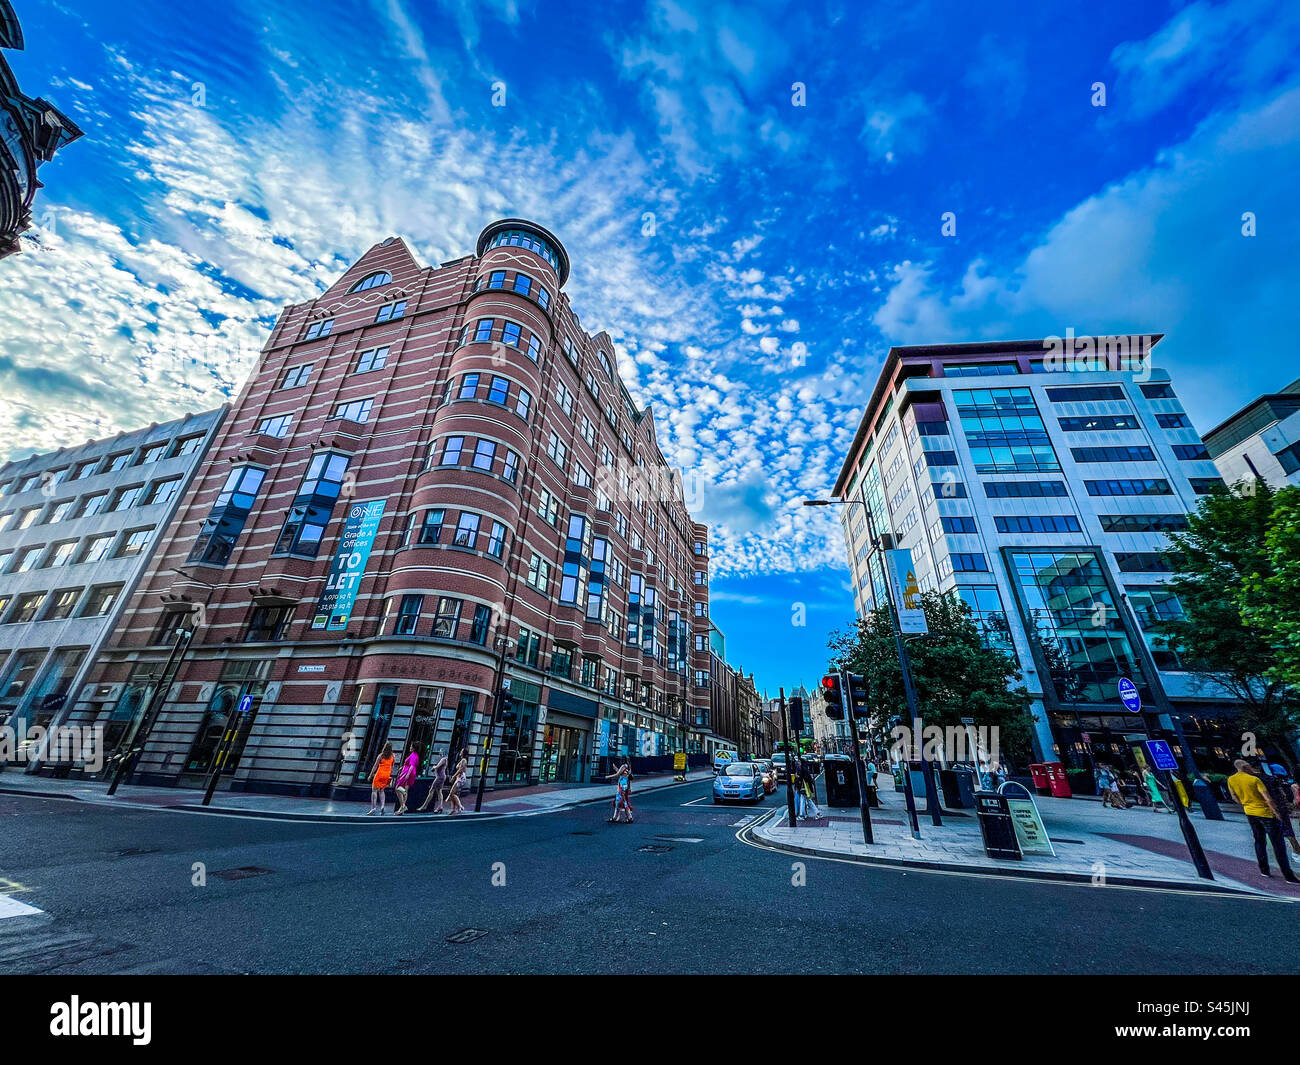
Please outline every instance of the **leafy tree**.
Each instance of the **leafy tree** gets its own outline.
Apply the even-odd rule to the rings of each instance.
[[[986,646],[968,605],[956,595],[927,592],[920,596],[930,635],[906,639],[923,725],[960,726],[962,717],[972,717],[977,726],[997,726],[1002,753],[1014,760],[1024,760],[1031,752],[1032,723],[1027,711],[1028,696],[1014,657]],[[882,607],[857,620],[851,628],[833,633],[828,644],[832,652],[831,668],[863,674],[867,681],[869,722],[874,732],[888,732],[892,717],[908,717],[901,672],[888,612]]]
[[[1245,575],[1240,603],[1245,622],[1257,630],[1276,655],[1276,664],[1270,672],[1271,679],[1300,690],[1300,487],[1288,487],[1276,492],[1264,540],[1264,566]]]
[[[1242,730],[1286,749],[1300,713],[1296,690],[1285,680],[1283,664],[1268,630],[1252,608],[1244,612],[1243,605],[1252,602],[1249,586],[1269,589],[1262,602],[1286,605],[1283,575],[1275,571],[1268,541],[1278,494],[1262,481],[1213,492],[1188,517],[1188,530],[1171,536],[1168,554],[1175,574],[1166,586],[1178,596],[1184,617],[1166,623],[1161,629],[1178,651],[1186,669],[1225,689],[1243,705],[1236,722]],[[1274,537],[1281,556],[1285,554],[1285,537]],[[1295,590],[1289,598],[1292,609],[1300,596]]]

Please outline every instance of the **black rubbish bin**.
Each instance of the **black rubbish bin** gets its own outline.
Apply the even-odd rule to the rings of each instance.
[[[828,755],[824,759],[824,768],[827,805],[831,807],[857,807],[860,802],[857,774],[851,757],[842,755]]]
[[[978,818],[987,856],[1004,860],[1022,860],[1022,855],[1016,838],[1014,825],[1005,796],[999,793],[981,791],[974,794]]]
[[[969,766],[957,766],[952,769],[940,770],[940,778],[944,805],[956,809],[970,809],[975,805],[974,800],[975,788],[973,778]]]

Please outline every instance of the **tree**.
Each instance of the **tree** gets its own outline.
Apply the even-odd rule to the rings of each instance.
[[[972,717],[977,726],[997,727],[1001,752],[1015,760],[1025,760],[1032,750],[1032,729],[1026,688],[1015,683],[1022,679],[1014,657],[987,646],[967,604],[956,595],[927,592],[920,596],[930,635],[910,638],[907,643],[923,726],[960,726],[962,717]],[[882,607],[857,620],[851,628],[833,633],[828,645],[832,652],[831,668],[863,674],[867,681],[869,722],[874,732],[887,732],[893,717],[907,718],[906,699],[888,611]]]
[[[1244,621],[1256,630],[1272,649],[1276,657],[1276,663],[1270,672],[1270,678],[1293,689],[1300,689],[1300,487],[1287,487],[1275,494],[1264,540],[1264,566],[1245,575],[1240,603]]]
[[[1166,586],[1178,596],[1184,615],[1161,627],[1189,671],[1228,691],[1241,705],[1236,724],[1243,730],[1286,749],[1300,713],[1296,688],[1285,679],[1285,668],[1262,615],[1267,603],[1286,604],[1285,577],[1274,569],[1268,540],[1278,495],[1262,480],[1230,490],[1223,488],[1204,497],[1195,512],[1189,514],[1187,532],[1171,534],[1168,555],[1175,573]],[[1267,588],[1257,616],[1250,593],[1251,587]],[[1284,536],[1273,538],[1281,557],[1286,551]],[[1295,605],[1300,587],[1293,580],[1290,604]]]

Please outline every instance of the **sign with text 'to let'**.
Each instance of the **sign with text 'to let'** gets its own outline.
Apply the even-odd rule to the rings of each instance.
[[[929,632],[921,602],[921,595],[912,562],[911,553],[909,549],[894,549],[887,552],[890,578],[901,631],[910,634],[924,634]]]
[[[347,627],[355,602],[359,588],[385,507],[385,500],[366,502],[355,502],[348,505],[344,529],[333,559],[325,587],[318,601],[311,628],[315,629],[342,630]]]

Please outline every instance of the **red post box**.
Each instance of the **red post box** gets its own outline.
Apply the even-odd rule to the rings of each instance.
[[[1050,786],[1050,782],[1045,764],[1031,764],[1029,767],[1035,789],[1040,795],[1049,795],[1051,791]]]
[[[1051,762],[1044,765],[1048,779],[1051,795],[1055,797],[1072,797],[1072,795],[1064,765],[1059,762]]]

